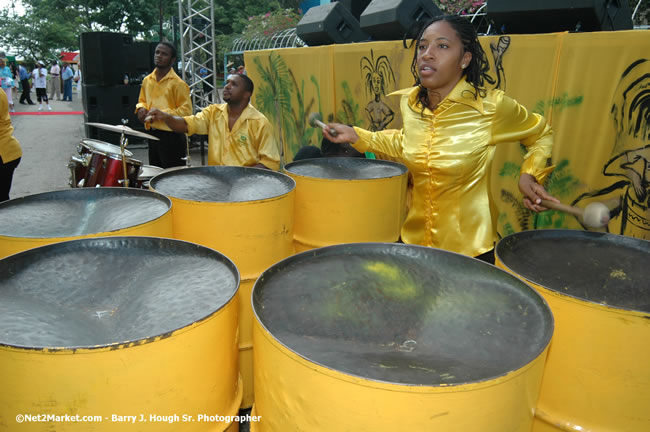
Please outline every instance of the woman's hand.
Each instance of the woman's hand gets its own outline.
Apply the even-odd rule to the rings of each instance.
[[[542,185],[538,184],[534,176],[527,174],[521,174],[519,181],[519,189],[524,196],[524,205],[529,209],[535,212],[547,210],[547,208],[541,205],[542,199],[560,203],[558,199],[549,194]]]
[[[354,128],[343,124],[335,123],[328,123],[327,127],[323,128],[323,135],[330,141],[336,143],[350,143],[352,144],[359,140],[359,137]],[[332,129],[336,131],[336,136],[333,136],[330,132]]]

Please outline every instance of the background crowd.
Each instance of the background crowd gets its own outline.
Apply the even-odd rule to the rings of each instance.
[[[39,105],[40,111],[44,102],[51,111],[48,100],[72,101],[73,87],[73,82],[80,85],[81,79],[81,72],[78,66],[67,62],[53,61],[48,65],[42,61],[19,61],[7,59],[5,54],[0,52],[0,84],[7,97],[10,112],[15,112],[14,104],[17,99],[19,104],[36,105],[31,95],[34,88],[36,94],[35,98]]]

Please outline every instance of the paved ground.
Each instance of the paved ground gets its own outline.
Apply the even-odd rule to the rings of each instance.
[[[15,198],[33,194],[69,188],[70,171],[67,166],[71,156],[77,155],[77,146],[85,136],[84,119],[83,114],[70,114],[74,112],[83,112],[82,102],[77,94],[73,94],[73,102],[51,101],[52,113],[48,113],[46,106],[41,113],[37,112],[38,105],[22,105],[18,103],[19,97],[14,98],[15,108],[18,114],[11,116],[15,136],[20,142],[23,152],[22,160],[15,172],[10,197]],[[145,144],[138,140],[128,147],[137,159],[148,165],[147,149]],[[191,162],[193,166],[201,165],[200,149],[196,147],[191,150]],[[35,94],[32,90],[31,99],[36,102]],[[34,113],[34,115],[19,114],[25,112]],[[110,144],[119,144],[117,141]]]

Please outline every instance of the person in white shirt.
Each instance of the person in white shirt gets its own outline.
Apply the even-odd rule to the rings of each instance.
[[[82,98],[82,77],[81,68],[81,64],[80,60],[78,64],[73,79],[77,86],[77,93],[80,99]]]
[[[36,91],[37,99],[39,103],[38,111],[42,111],[42,100],[46,103],[49,111],[53,110],[49,104],[46,87],[47,83],[47,69],[42,61],[38,61],[36,67],[32,73],[33,77],[33,84]]]
[[[57,61],[54,61],[49,71],[50,75],[49,88],[50,99],[55,100],[61,100],[61,83],[60,76],[61,70],[59,65]]]

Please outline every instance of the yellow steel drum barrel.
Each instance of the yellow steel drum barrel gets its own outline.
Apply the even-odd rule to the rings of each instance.
[[[330,246],[297,254],[271,267],[260,276],[253,289],[255,380],[255,402],[253,414],[261,416],[260,423],[251,423],[251,430],[265,432],[318,431],[387,431],[530,432],[547,349],[553,330],[552,315],[543,298],[519,279],[491,265],[457,254],[436,249],[402,244],[367,243]]]
[[[70,241],[39,247],[0,260],[0,379],[5,390],[0,395],[0,431],[104,431],[127,430],[150,431],[237,431],[239,425],[220,417],[237,415],[242,394],[237,371],[237,291],[239,276],[234,264],[218,252],[189,242],[151,237],[106,237]],[[65,421],[64,415],[75,417],[100,416],[94,421]],[[27,420],[28,416],[61,416],[40,422]],[[132,422],[117,416],[134,416]]]
[[[522,232],[503,238],[496,247],[497,264],[519,276],[538,290],[549,304],[556,320],[556,330],[549,352],[533,430],[537,432],[548,431],[618,431],[635,432],[648,431],[650,427],[650,250],[650,242],[611,234],[569,230],[539,230]]]
[[[57,242],[88,237],[107,236],[140,236],[173,237],[171,202],[167,197],[151,191],[128,188],[101,187],[103,188],[81,188],[41,193],[14,199],[0,203],[0,258],[22,251],[40,246]]]
[[[174,234],[176,238],[197,243],[218,250],[234,261],[241,275],[240,295],[240,367],[244,384],[243,407],[251,407],[253,399],[252,313],[250,303],[250,296],[253,284],[261,272],[270,266],[293,253],[293,226],[295,183],[290,177],[278,172],[255,168],[222,166],[206,166],[167,171],[155,176],[150,180],[150,188],[169,197],[173,204]]]
[[[302,160],[285,165],[285,170],[296,182],[296,196],[294,234],[296,252],[335,244],[361,242],[393,242],[398,240],[405,213],[406,188],[408,171],[404,165],[389,161],[339,157]]]

